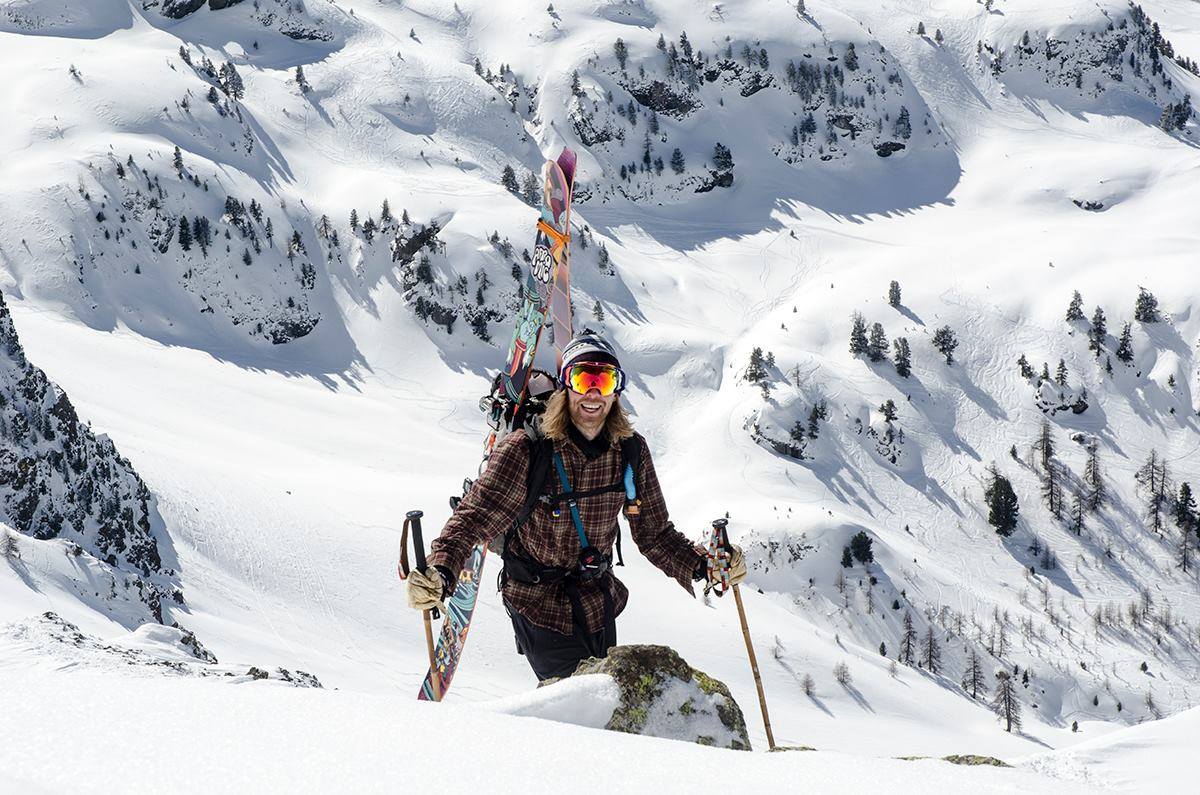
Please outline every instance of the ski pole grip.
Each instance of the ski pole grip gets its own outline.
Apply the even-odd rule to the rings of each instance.
[[[712,521],[712,526],[718,532],[719,538],[719,547],[728,551],[732,552],[732,547],[728,538],[727,531],[728,519],[720,518]]]
[[[413,537],[415,558],[418,570],[424,571],[426,567],[426,560],[420,520],[423,516],[423,511],[419,510],[412,510],[405,515],[410,524]]]

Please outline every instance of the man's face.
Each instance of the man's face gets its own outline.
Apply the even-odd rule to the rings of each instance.
[[[567,389],[568,407],[571,420],[582,434],[589,439],[594,439],[602,430],[607,417],[616,399],[616,394],[601,396],[599,389],[592,388],[585,394],[580,394],[572,390]]]

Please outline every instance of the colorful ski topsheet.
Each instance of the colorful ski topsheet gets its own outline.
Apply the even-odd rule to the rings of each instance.
[[[562,247],[557,269],[551,292],[550,303],[553,337],[556,356],[556,370],[561,367],[563,350],[572,337],[573,318],[570,297],[569,245],[570,225],[570,200],[562,209],[559,229],[566,233],[566,241]],[[552,189],[556,194],[560,191],[569,198],[572,193],[576,161],[575,153],[565,148],[557,161],[557,171],[548,167],[544,187],[548,196]],[[565,181],[562,186],[551,186],[552,178],[560,177]]]
[[[569,215],[572,184],[567,178],[558,162],[548,161],[543,170],[543,202],[541,216],[538,222],[531,268],[523,287],[523,309],[519,315],[510,346],[504,380],[506,395],[513,401],[521,400],[529,373],[533,366],[538,340],[549,309],[554,319],[555,345],[560,349],[569,341],[571,327],[569,293],[569,280],[560,292],[555,286],[559,278],[569,279],[567,268],[567,252],[569,241]],[[566,157],[566,149],[562,158],[573,168],[575,156]]]
[[[555,284],[556,273],[567,260],[570,203],[575,161],[574,153],[565,148],[557,162],[547,162],[542,214],[539,222],[533,262],[522,288],[523,298],[522,308],[518,314],[503,376],[505,391],[513,401],[523,400]],[[418,695],[419,700],[433,700],[433,676],[438,677],[442,696],[448,691],[464,649],[479,591],[487,550],[485,546],[476,546],[460,573],[455,593],[447,602],[447,609],[436,647],[434,668],[427,673]],[[569,284],[563,287],[564,298],[556,305],[566,307],[566,336],[559,345],[565,345],[570,336]],[[494,445],[507,429],[488,432],[485,444],[484,464]],[[560,163],[568,164],[571,170],[566,175]]]
[[[434,700],[432,685],[433,675],[439,678],[439,692],[444,696],[456,671],[466,639],[477,598],[486,550],[485,546],[476,546],[459,576],[458,586],[453,596],[446,601],[447,610],[435,651],[435,669],[428,672],[423,682],[418,696],[419,700]]]

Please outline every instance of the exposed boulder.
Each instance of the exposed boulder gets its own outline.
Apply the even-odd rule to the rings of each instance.
[[[162,0],[161,9],[162,16],[173,19],[180,19],[194,12],[204,5],[205,0]]]
[[[739,750],[751,750],[743,714],[726,685],[691,667],[671,648],[655,645],[615,646],[604,659],[592,658],[581,663],[572,677],[596,674],[610,675],[619,688],[620,702],[605,727],[610,730],[672,739]]]

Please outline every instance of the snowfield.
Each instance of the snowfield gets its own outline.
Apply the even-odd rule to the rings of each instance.
[[[1177,485],[1200,486],[1199,126],[1179,108],[1200,103],[1200,79],[1182,61],[1200,59],[1200,3],[1143,2],[1175,60],[1120,0],[845,2],[696,3],[662,0],[523,1],[441,0],[208,4],[0,0],[0,285],[27,357],[67,394],[83,422],[110,439],[151,491],[183,602],[166,604],[160,627],[132,597],[123,562],[73,558],[64,540],[21,527],[14,511],[0,517],[0,788],[19,790],[380,790],[453,769],[458,783],[508,791],[538,785],[592,789],[677,790],[720,776],[757,788],[1025,791],[1159,791],[1185,783],[1184,747],[1200,730],[1200,553],[1184,572],[1174,520],[1154,530],[1136,475],[1153,451]],[[818,751],[748,755],[598,731],[611,692],[595,680],[537,692],[487,570],[465,659],[444,705],[414,701],[426,664],[421,618],[408,609],[395,570],[403,514],[422,507],[428,536],[448,517],[447,499],[477,467],[485,423],[476,406],[503,356],[535,215],[518,183],[565,144],[581,154],[572,277],[577,326],[592,325],[615,341],[632,383],[624,398],[647,440],[675,523],[697,539],[725,513],[752,566],[744,596],[777,742]],[[689,597],[626,544],[630,604],[617,626],[621,643],[661,643],[729,686],[745,713],[756,752],[767,746],[733,604]],[[1011,481],[1021,508],[1015,534],[997,536],[984,497],[992,464]],[[1015,673],[1024,726],[1009,734],[988,707],[997,669]],[[1108,501],[1072,529],[1071,499],[1085,490],[1089,446],[1096,450]],[[1065,503],[1058,519],[1042,497],[1046,468],[1033,448],[1046,421]],[[936,666],[901,662],[905,615],[941,652]],[[882,362],[848,351],[853,313],[886,336]],[[872,540],[873,562],[841,566],[843,550],[860,530]],[[1017,769],[956,766],[937,759],[954,753],[996,756]],[[972,653],[983,661],[985,690],[972,699],[962,681]],[[1159,299],[1159,322],[1134,320],[1139,287]],[[901,378],[890,361],[897,337],[910,343],[912,374]],[[947,325],[960,342],[949,365],[932,340]],[[1108,318],[1098,356],[1088,345],[1097,306]],[[790,432],[824,402],[815,437]],[[1085,320],[1064,319],[1077,289]],[[732,167],[713,161],[716,142],[731,149]],[[500,185],[505,165],[515,169],[516,193]],[[1133,356],[1116,354],[1126,322]],[[756,347],[764,372],[746,377]],[[325,686],[296,688],[302,671]]]

